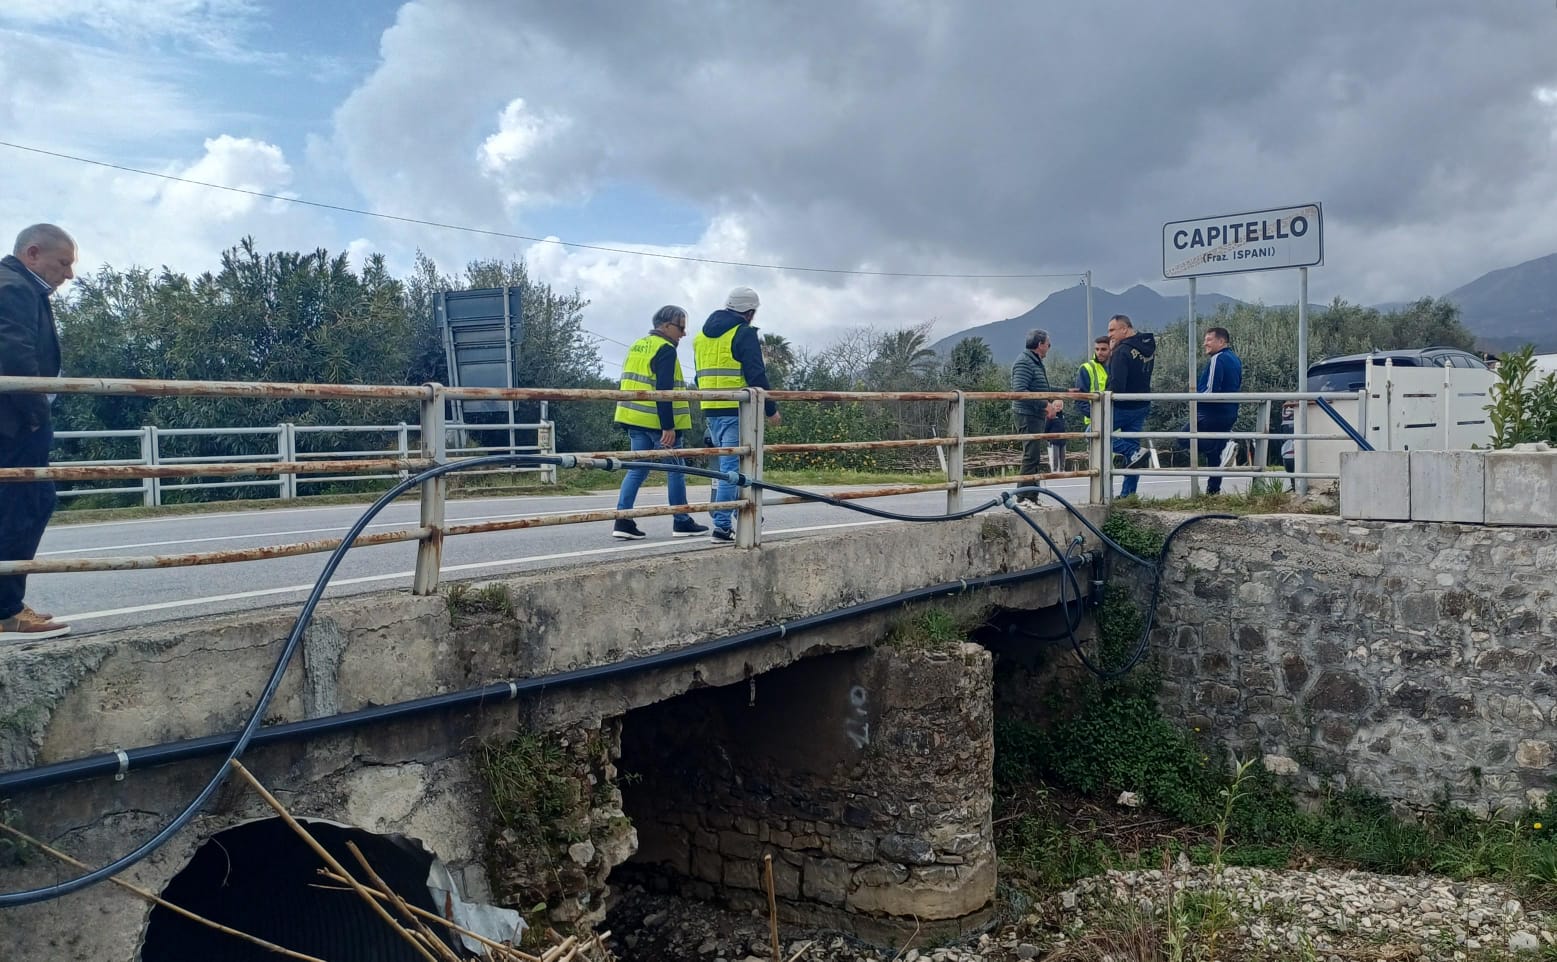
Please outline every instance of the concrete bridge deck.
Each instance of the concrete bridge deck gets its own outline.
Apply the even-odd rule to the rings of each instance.
[[[1020,571],[1053,561],[1048,548],[1014,515],[1004,510],[957,522],[884,525],[774,543],[753,551],[708,552],[583,565],[504,579],[497,590],[467,591],[461,603],[398,592],[354,596],[322,604],[266,718],[267,725],[297,722],[658,654],[924,587]],[[695,690],[746,683],[805,659],[871,649],[904,612],[886,609],[845,622],[785,633],[780,638],[508,702],[442,712],[256,749],[247,762],[298,814],[417,839],[452,868],[473,897],[489,895],[492,811],[469,756],[474,743],[523,731],[575,732],[579,745],[616,726],[593,776],[611,782],[623,716]],[[0,648],[0,775],[120,748],[155,745],[234,731],[241,725],[293,622],[288,608]],[[213,756],[63,785],[4,792],[20,826],[92,864],[104,863],[154,832],[194,793],[217,760]],[[20,958],[135,959],[147,908],[100,886],[52,902],[2,912]],[[204,816],[127,876],[144,887],[160,891],[212,835],[267,814],[253,797],[229,786]],[[846,769],[866,757],[869,747],[848,735],[861,710],[847,698],[808,705],[806,690],[831,690],[821,684],[791,691],[792,711],[806,716],[795,738],[832,738],[826,750]],[[980,603],[1039,609],[1059,600],[1056,579],[1050,577],[988,589]],[[74,873],[34,860],[22,866],[0,865],[0,889],[46,884]],[[578,867],[600,880],[637,845],[630,826]],[[1057,509],[1035,512],[1060,543],[1083,531],[1075,519]],[[817,902],[815,886],[804,888],[797,868],[794,903]],[[830,855],[811,869],[818,879],[847,865]],[[948,891],[962,885],[948,861],[935,876]],[[876,914],[902,903],[878,898],[865,905]],[[88,908],[97,922],[87,930],[71,923]],[[854,660],[854,675],[877,677]]]

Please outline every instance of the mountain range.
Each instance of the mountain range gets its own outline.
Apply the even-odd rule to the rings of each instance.
[[[1557,351],[1557,253],[1510,267],[1494,270],[1442,296],[1459,306],[1463,322],[1477,337],[1479,348],[1497,353],[1533,342],[1538,352]],[[997,359],[1014,358],[1022,349],[1026,333],[1035,327],[1049,331],[1052,343],[1066,356],[1086,355],[1086,289],[1080,285],[1055,292],[1024,314],[959,331],[931,345],[939,353],[946,354],[959,341],[969,337],[983,337]],[[1105,334],[1108,317],[1121,313],[1130,316],[1139,329],[1159,331],[1187,316],[1187,295],[1165,296],[1141,284],[1119,293],[1093,288],[1093,336]],[[1197,321],[1215,313],[1221,304],[1237,305],[1243,302],[1219,293],[1197,293],[1196,306]],[[1375,305],[1382,311],[1402,307],[1401,303]],[[1323,306],[1311,305],[1311,312]]]

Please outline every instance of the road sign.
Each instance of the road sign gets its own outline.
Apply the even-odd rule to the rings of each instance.
[[[1316,266],[1323,262],[1321,205],[1315,204],[1167,223],[1163,228],[1163,275],[1168,279]]]
[[[514,370],[522,327],[521,287],[500,288],[439,292],[434,298],[435,316],[442,333],[451,386],[515,388]],[[456,404],[457,418],[465,413],[512,411],[511,401],[467,400]]]

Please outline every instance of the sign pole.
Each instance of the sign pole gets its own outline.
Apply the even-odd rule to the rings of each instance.
[[[1084,359],[1092,357],[1093,345],[1093,302],[1092,271],[1088,269],[1085,273],[1086,301],[1086,341],[1082,353]]]
[[[1196,388],[1197,360],[1194,347],[1196,340],[1196,308],[1197,276],[1190,276],[1187,306],[1187,347],[1188,389],[1192,393]],[[1197,469],[1199,462],[1199,446],[1194,434],[1197,423],[1196,402],[1190,401],[1189,408],[1190,451],[1191,470]],[[1201,493],[1200,479],[1192,474],[1189,480],[1191,498],[1197,496]]]
[[[1307,391],[1308,343],[1308,267],[1300,267],[1300,291],[1298,303],[1298,391]],[[1307,471],[1307,440],[1300,440],[1295,443],[1295,469],[1300,475]],[[1294,432],[1301,435],[1307,433],[1307,410],[1310,404],[1305,401],[1296,406]],[[1308,479],[1301,476],[1295,480],[1297,494],[1306,494],[1308,490]]]

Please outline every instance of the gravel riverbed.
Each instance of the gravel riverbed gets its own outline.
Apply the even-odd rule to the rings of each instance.
[[[1299,871],[1229,867],[1216,879],[1208,868],[1181,864],[1175,869],[1109,873],[1080,881],[1067,890],[1009,913],[986,933],[961,942],[878,947],[837,935],[806,935],[781,924],[783,957],[821,962],[993,962],[1035,959],[1074,960],[1135,959],[1128,946],[1160,942],[1165,933],[1161,915],[1171,889],[1178,904],[1204,907],[1207,891],[1220,892],[1230,919],[1218,941],[1218,958],[1237,960],[1423,960],[1427,962],[1484,962],[1557,953],[1557,920],[1550,912],[1529,908],[1499,885],[1458,882],[1438,876],[1389,876],[1342,870]],[[613,950],[620,962],[743,962],[770,959],[768,924],[764,916],[726,912],[708,904],[631,887],[621,894],[610,920]]]

